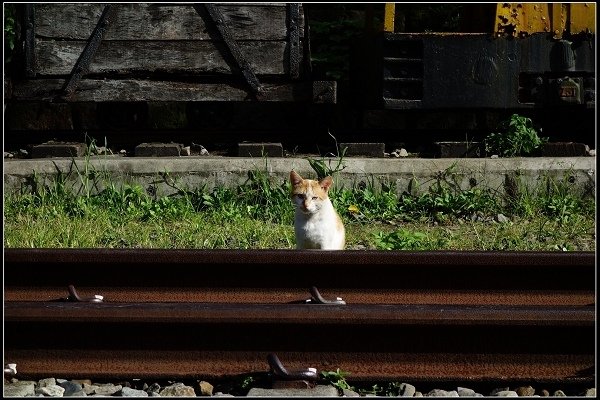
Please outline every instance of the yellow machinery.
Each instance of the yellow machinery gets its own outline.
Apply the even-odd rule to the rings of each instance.
[[[406,19],[405,11],[409,6],[386,3],[384,9],[382,42],[377,48],[381,53],[372,57],[380,60],[383,76],[379,98],[385,108],[410,109],[470,108],[499,109],[539,108],[545,106],[595,108],[595,3],[524,3],[466,4],[460,7],[460,29],[452,32],[407,32],[397,18]]]
[[[495,27],[496,34],[509,33],[520,36],[533,33],[542,32],[552,33],[555,39],[562,38],[564,34],[576,35],[582,33],[595,33],[595,18],[596,14],[595,3],[497,3],[496,16],[497,23]]]
[[[565,33],[573,35],[584,33],[595,33],[595,22],[596,10],[595,3],[497,3],[496,8],[496,23],[492,30],[498,35],[507,34],[515,36],[521,36],[534,33],[545,32],[552,33],[555,39],[561,38]],[[383,31],[388,32],[394,32],[395,3],[386,3],[385,7]]]

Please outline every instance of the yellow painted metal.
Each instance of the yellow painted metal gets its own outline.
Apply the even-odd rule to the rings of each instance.
[[[566,27],[566,22],[567,4],[555,3],[550,4],[551,10],[550,16],[552,23],[551,28],[554,38],[560,38]]]
[[[544,32],[550,32],[552,22],[550,18],[549,4],[545,3],[498,3],[497,5],[495,33],[500,34],[511,34],[517,36],[523,33]]]
[[[497,34],[511,34],[515,36],[540,32],[552,33],[556,38],[560,38],[566,32],[573,34],[584,32],[595,33],[595,3],[498,3],[496,9],[496,25],[493,30]]]
[[[570,5],[570,25],[568,28],[571,34],[575,34],[583,32],[590,33],[595,33],[596,13],[596,3],[574,3]]]
[[[385,3],[384,25],[384,31],[387,32],[394,32],[395,16],[395,3]]]

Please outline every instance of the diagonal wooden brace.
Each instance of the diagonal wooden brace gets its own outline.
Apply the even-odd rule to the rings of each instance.
[[[61,97],[64,99],[68,99],[75,91],[81,78],[88,72],[89,66],[95,55],[105,34],[114,18],[115,18],[117,5],[110,5],[106,5],[99,19],[95,28],[87,42],[86,46],[74,66],[72,70],[68,81],[63,88]]]
[[[248,85],[254,95],[258,97],[264,92],[264,88],[252,70],[241,49],[233,37],[229,29],[225,23],[224,18],[221,12],[214,4],[207,3],[201,5],[205,8],[217,29],[232,57],[236,64],[236,66],[241,72],[245,81]],[[202,16],[201,6],[196,4],[194,7],[198,13]]]

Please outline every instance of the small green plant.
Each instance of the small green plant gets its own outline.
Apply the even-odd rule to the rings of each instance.
[[[337,157],[337,164],[332,167],[332,161],[331,159],[326,162],[325,157],[323,157],[320,159],[306,158],[310,165],[317,175],[317,179],[322,179],[328,176],[332,176],[336,173],[346,168],[343,162],[347,148],[340,149],[337,142],[337,139],[328,131],[329,136],[333,138],[335,142],[336,150],[337,154],[332,156]]]
[[[14,51],[16,39],[16,5],[12,4],[4,4],[4,41],[5,55],[4,60],[6,65],[12,61],[12,56]]]
[[[532,154],[535,150],[539,149],[543,143],[547,142],[549,138],[539,137],[531,119],[514,113],[509,119],[500,123],[500,132],[490,133],[484,140],[485,147],[488,154],[496,154],[503,157],[507,157],[524,156]]]
[[[240,385],[242,389],[249,389],[254,384],[255,380],[256,379],[252,376],[249,376],[244,378]]]
[[[362,181],[350,190],[344,189],[334,192],[332,202],[342,215],[354,220],[372,221],[375,220],[395,220],[398,216],[398,198],[394,181],[389,184],[382,182],[380,188],[376,187],[375,178]]]
[[[368,389],[362,388],[358,389],[358,393],[363,396],[371,395],[372,396],[381,396],[383,391],[383,390],[378,384],[374,384]]]
[[[329,384],[335,387],[341,391],[345,389],[348,390],[355,390],[346,380],[345,376],[346,378],[347,373],[343,372],[338,367],[336,371],[322,371],[321,374],[322,378]]]
[[[423,248],[427,239],[427,235],[420,232],[413,232],[403,229],[399,229],[390,233],[378,232],[375,235],[375,243],[378,249],[387,250],[418,250]]]

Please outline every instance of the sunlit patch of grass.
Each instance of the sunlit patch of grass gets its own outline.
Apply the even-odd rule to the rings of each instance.
[[[291,249],[295,247],[293,224],[293,207],[289,197],[289,182],[277,183],[270,178],[266,171],[249,171],[247,182],[237,187],[196,188],[192,190],[178,188],[175,194],[167,196],[150,195],[140,186],[128,185],[117,186],[109,182],[88,181],[84,173],[79,172],[85,187],[104,187],[101,191],[87,190],[72,192],[63,176],[50,185],[35,185],[30,192],[4,195],[4,246],[31,248],[184,248],[207,249]],[[464,190],[440,181],[427,192],[416,195],[404,193],[398,196],[395,186],[370,180],[350,188],[338,187],[331,191],[332,202],[346,223],[347,249],[434,250],[548,250],[560,251],[595,250],[595,199],[577,197],[571,193],[568,183],[546,179],[536,190],[517,190],[508,198],[501,198],[496,194],[483,188]]]

